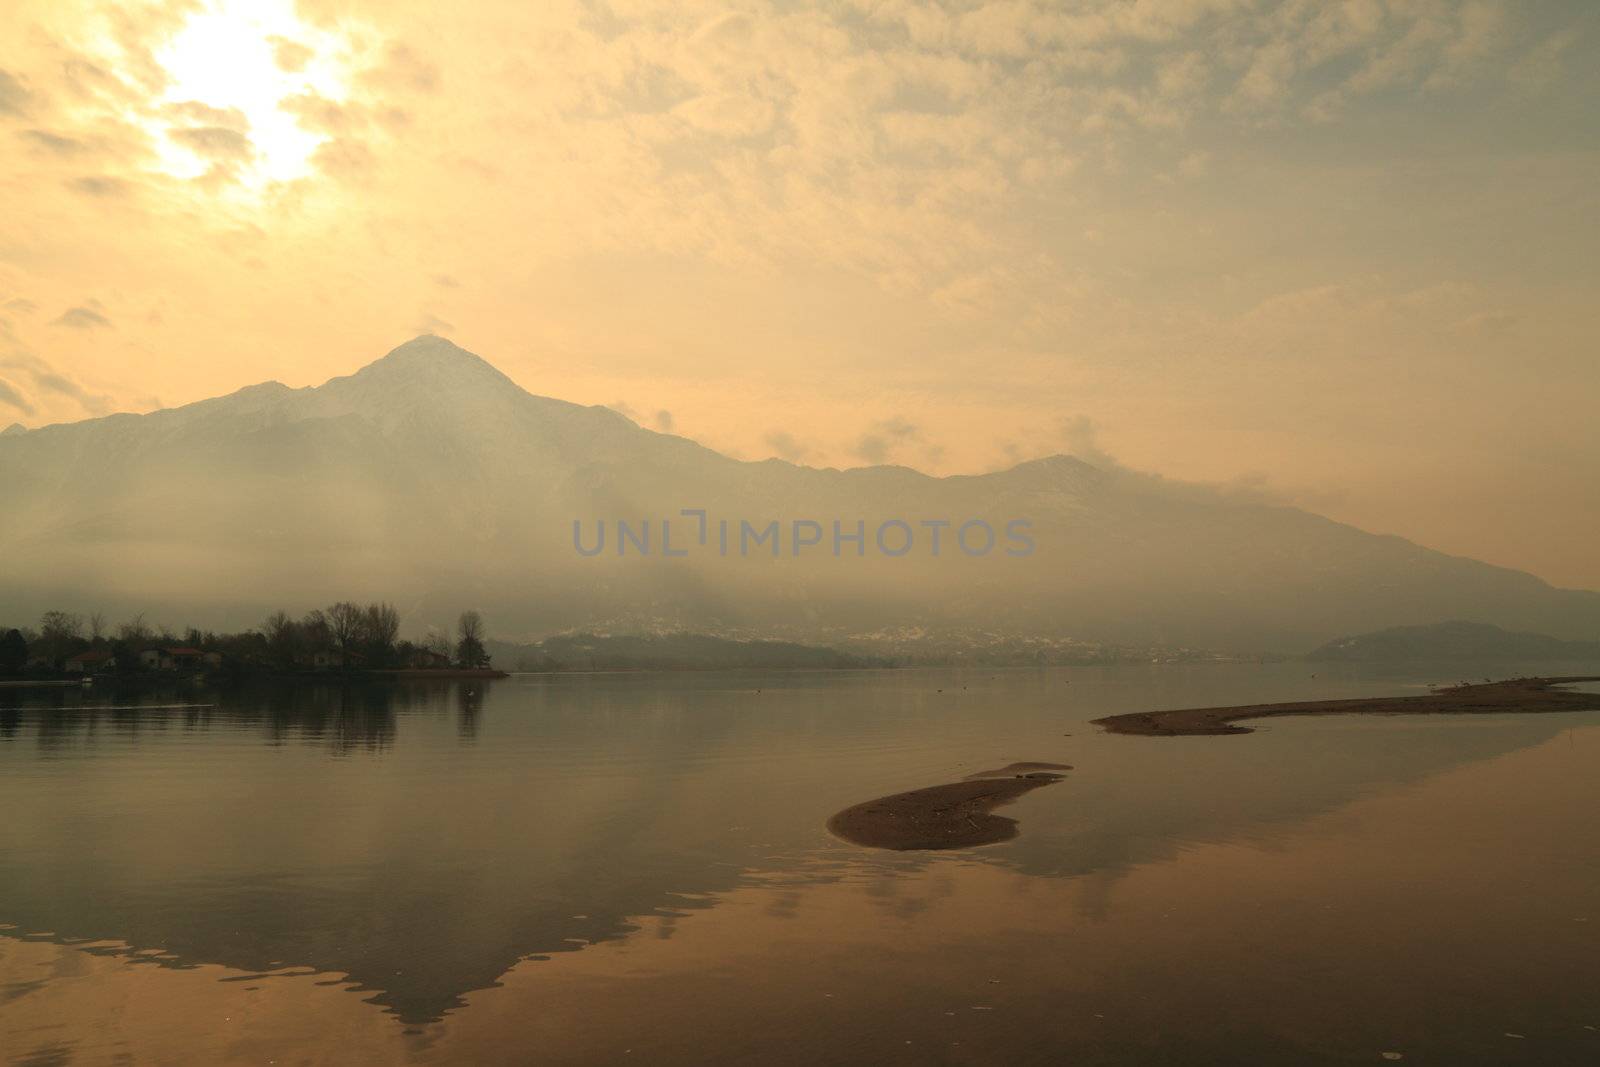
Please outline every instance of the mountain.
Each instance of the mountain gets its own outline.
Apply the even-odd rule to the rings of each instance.
[[[1489,624],[1452,621],[1430,625],[1398,627],[1336,639],[1309,653],[1305,659],[1322,662],[1471,661],[1500,660],[1600,662],[1600,641],[1569,641],[1538,633],[1508,631]]]
[[[352,375],[296,390],[272,381],[180,408],[51,426],[0,437],[0,603],[12,626],[53,607],[212,627],[252,625],[274,607],[300,611],[341,598],[390,598],[401,608],[408,631],[451,620],[462,607],[480,608],[498,635],[535,636],[562,631],[684,630],[831,644],[870,633],[1035,635],[1137,645],[1295,652],[1344,633],[1457,618],[1586,639],[1600,633],[1600,593],[1555,589],[1530,575],[1436,552],[1297,510],[1058,455],[991,474],[937,478],[893,465],[841,470],[733,460],[683,438],[645,430],[614,411],[529,394],[483,360],[438,337],[420,336]],[[960,525],[988,521],[996,545],[982,556],[966,556],[954,542]],[[740,520],[759,532],[776,519],[783,544],[739,553]],[[618,540],[617,520],[652,524],[649,556]],[[794,521],[814,521],[824,543],[793,553]],[[604,522],[608,538],[602,553],[587,558],[573,547],[576,520],[587,548]],[[846,535],[863,521],[866,543],[831,549],[834,520]],[[1006,530],[1012,519],[1030,520],[1031,555]],[[891,558],[875,542],[881,526],[891,550],[909,533],[915,550]],[[684,508],[708,512],[705,544]],[[927,521],[947,521],[936,558]],[[719,519],[730,522],[730,553],[719,553]],[[972,526],[971,547],[983,547],[983,528]],[[663,519],[675,554],[663,555]]]

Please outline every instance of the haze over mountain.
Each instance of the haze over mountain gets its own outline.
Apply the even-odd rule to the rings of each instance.
[[[1482,663],[1488,661],[1555,661],[1600,663],[1600,641],[1577,641],[1563,640],[1539,633],[1507,631],[1492,625],[1452,620],[1434,625],[1397,627],[1336,639],[1309,653],[1305,659],[1316,662],[1404,662],[1449,660]]]
[[[339,598],[392,598],[413,630],[450,620],[463,606],[482,609],[499,635],[529,637],[575,628],[677,628],[823,641],[888,628],[1029,634],[1252,651],[1301,651],[1341,634],[1455,618],[1590,640],[1600,632],[1600,593],[1557,589],[1528,574],[1434,552],[1396,537],[1375,535],[1303,511],[1058,455],[987,475],[935,478],[898,466],[814,470],[777,460],[737,462],[683,438],[643,429],[616,412],[529,394],[479,357],[428,334],[354,373],[304,390],[269,382],[181,408],[50,426],[0,437],[0,602],[11,625],[54,607],[212,626],[250,626],[275,607],[298,611]],[[739,521],[780,523],[781,552],[738,553]],[[955,548],[955,529],[970,518],[988,521],[1001,539],[977,559]],[[898,559],[879,551],[873,531],[889,519],[903,519],[918,542]],[[651,521],[651,553],[618,556],[614,523]],[[832,554],[833,521],[866,523],[865,555]],[[1011,519],[1029,519],[1034,552],[1008,556],[1003,532]],[[820,523],[821,543],[792,555],[791,521]],[[607,525],[605,551],[588,558],[574,550],[574,520],[591,548],[598,521]],[[941,555],[930,555],[923,520],[949,520]],[[705,546],[682,509],[706,509],[712,528]],[[716,520],[732,522],[732,552],[717,553]],[[687,557],[663,557],[660,520],[671,519],[673,546]]]

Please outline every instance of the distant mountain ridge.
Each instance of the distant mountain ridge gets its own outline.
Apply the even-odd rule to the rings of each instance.
[[[179,408],[95,419],[0,435],[0,601],[14,626],[54,607],[215,627],[248,626],[279,606],[295,612],[337,598],[394,600],[410,632],[476,606],[499,635],[670,629],[840,645],[853,634],[899,628],[935,634],[1034,635],[1128,645],[1296,653],[1338,635],[1453,617],[1579,639],[1600,633],[1600,593],[1554,588],[1528,574],[1443,554],[1307,513],[1058,455],[989,474],[937,478],[902,467],[814,469],[776,460],[739,462],[681,437],[645,430],[612,410],[529,394],[486,361],[430,334],[409,342],[354,373],[300,390],[269,382]],[[966,557],[951,541],[960,523],[981,518],[1000,533],[1016,518],[1031,521],[1032,555]],[[592,559],[575,551],[573,529],[652,523],[652,554],[618,555],[615,537]],[[717,520],[782,524],[782,552],[717,553]],[[892,559],[872,543],[873,531],[900,519],[922,539],[916,552]],[[863,522],[870,552],[832,554],[826,542],[836,519],[844,532]],[[817,523],[825,545],[793,555],[789,528],[796,521]],[[928,556],[926,521],[948,521],[944,555]],[[685,508],[706,511],[710,535],[703,544]],[[664,556],[661,521],[671,520],[673,545],[688,557]]]
[[[1600,664],[1600,641],[1569,641],[1538,633],[1508,631],[1492,625],[1462,621],[1452,621],[1429,625],[1397,627],[1336,639],[1309,653],[1305,658],[1316,662],[1387,662],[1464,660],[1593,661]]]
[[[494,640],[487,645],[496,663],[507,669],[526,671],[633,671],[759,669],[855,669],[890,666],[890,660],[846,653],[835,649],[780,641],[736,640],[701,634],[634,634],[618,635],[583,633],[557,635],[529,645]]]

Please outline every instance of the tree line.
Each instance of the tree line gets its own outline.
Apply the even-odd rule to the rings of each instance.
[[[295,618],[283,611],[272,612],[260,627],[234,633],[186,629],[181,635],[168,628],[150,626],[141,614],[112,628],[100,612],[84,615],[60,611],[45,611],[37,626],[0,629],[0,675],[64,672],[69,661],[85,653],[103,653],[102,662],[114,660],[116,673],[135,673],[146,668],[145,653],[184,649],[202,653],[215,668],[232,671],[267,670],[285,672],[322,668],[386,670],[439,666],[478,669],[490,667],[482,615],[471,609],[458,617],[454,639],[435,628],[420,642],[399,638],[400,618],[397,609],[388,602],[359,603],[342,601]]]

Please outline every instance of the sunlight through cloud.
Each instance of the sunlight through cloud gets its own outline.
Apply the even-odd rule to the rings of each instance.
[[[312,171],[312,156],[327,137],[307,129],[282,104],[306,93],[337,102],[346,96],[348,41],[302,22],[289,0],[218,0],[193,15],[170,40],[156,50],[156,59],[171,80],[160,100],[168,124],[157,141],[161,169],[178,178],[199,178],[220,168],[251,188],[302,178]]]

